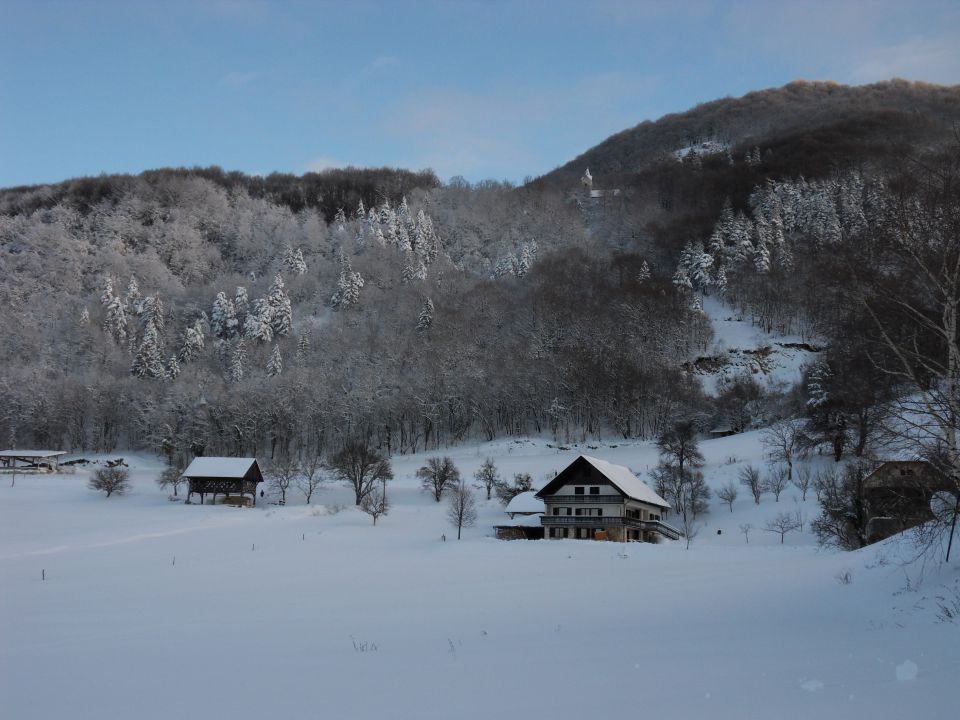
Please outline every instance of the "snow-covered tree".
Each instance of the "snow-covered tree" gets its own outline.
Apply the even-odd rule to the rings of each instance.
[[[305,274],[307,270],[307,266],[304,259],[302,249],[298,247],[295,251],[291,245],[287,250],[284,256],[283,265],[288,271],[294,274],[301,275]]]
[[[165,370],[165,378],[169,380],[176,380],[181,371],[180,363],[175,355],[172,355],[168,360]]]
[[[434,313],[434,305],[431,299],[426,297],[418,317],[418,320],[416,328],[418,332],[424,332],[432,325]]]
[[[245,286],[238,286],[235,291],[234,306],[234,310],[237,323],[237,335],[243,332],[250,306],[249,297]]]
[[[287,336],[292,328],[292,311],[290,298],[286,293],[281,275],[277,273],[269,290],[267,301],[271,309],[271,317],[270,321],[273,334],[277,336]]]
[[[638,273],[637,277],[637,281],[642,283],[650,279],[651,273],[649,266],[646,260],[644,260]]]
[[[179,353],[179,358],[181,362],[190,362],[199,356],[202,352],[204,348],[204,335],[201,319],[197,319],[194,323],[185,329],[183,339]]]
[[[267,366],[267,375],[270,377],[276,377],[282,373],[283,365],[282,356],[278,345],[274,345],[272,353]]]
[[[104,329],[114,340],[119,346],[128,336],[127,326],[126,305],[122,298],[113,294],[112,282],[110,278],[106,278],[101,299],[105,310]]]
[[[228,340],[236,337],[238,333],[238,321],[236,316],[235,305],[232,301],[227,298],[224,292],[219,292],[214,301],[211,313],[211,331],[215,337]]]
[[[345,231],[346,219],[344,210],[341,206],[337,211],[334,220],[334,225],[338,233]]]
[[[138,378],[160,378],[164,376],[165,372],[160,353],[160,347],[156,329],[152,323],[148,323],[145,328],[143,338],[132,362],[131,373]]]
[[[82,308],[79,318],[79,323],[81,327],[85,327],[89,326],[90,322],[90,315],[89,310],[85,307]]]
[[[525,244],[521,249],[516,260],[515,273],[518,278],[522,278],[526,276],[529,271],[533,261],[529,248]]]
[[[261,342],[270,342],[273,337],[273,308],[267,299],[259,298],[254,301],[253,306],[247,316],[244,331],[244,338]]]
[[[239,340],[234,347],[231,355],[229,371],[230,380],[234,383],[238,383],[242,381],[244,376],[244,366],[246,358],[246,351],[243,340]]]
[[[305,329],[301,334],[298,340],[296,353],[295,354],[295,362],[297,366],[304,367],[306,363],[306,358],[310,348],[310,329]]]
[[[360,291],[365,282],[359,272],[353,272],[349,259],[341,252],[340,257],[341,269],[337,289],[331,299],[331,303],[334,309],[343,309],[359,303]]]
[[[141,305],[142,297],[136,277],[132,275],[127,287],[125,301],[127,308],[136,315],[140,315],[142,311]]]

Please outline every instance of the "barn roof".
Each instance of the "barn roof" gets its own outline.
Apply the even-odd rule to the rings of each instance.
[[[199,478],[206,477],[231,478],[244,478],[250,470],[257,462],[255,458],[205,457],[199,457],[194,459],[184,472],[182,476]]]
[[[622,493],[631,499],[666,508],[670,507],[668,503],[634,474],[629,468],[585,455],[581,455],[536,495],[540,497],[553,492],[564,484],[564,477],[569,469],[579,462],[585,462],[589,464],[604,476]]]

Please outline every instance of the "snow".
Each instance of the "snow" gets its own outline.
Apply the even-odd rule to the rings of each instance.
[[[243,478],[250,469],[251,465],[257,461],[253,458],[203,457],[198,457],[193,460],[183,474],[187,477],[208,477]]]
[[[85,487],[93,467],[25,478],[0,489],[0,709],[8,718],[199,718],[212,717],[491,718],[504,712],[561,718],[647,715],[724,718],[952,717],[955,707],[960,625],[938,619],[938,596],[960,588],[960,568],[912,565],[909,546],[899,537],[852,554],[819,550],[807,530],[787,534],[785,544],[761,527],[783,509],[813,517],[816,503],[791,487],[776,504],[768,494],[759,506],[743,491],[731,511],[715,501],[689,551],[681,541],[656,545],[564,540],[497,542],[491,529],[506,517],[499,502],[479,500],[479,522],[458,542],[446,520],[446,502],[436,503],[414,475],[428,454],[392,458],[396,479],[387,485],[393,507],[377,524],[351,506],[351,490],[333,485],[319,492],[318,505],[261,506],[251,509],[169,502],[154,482],[164,466],[157,457],[123,452],[134,482],[130,495],[108,498]],[[582,453],[647,472],[657,463],[652,442],[599,441],[557,450],[538,438],[445,449],[466,477],[492,456],[503,478],[521,471],[548,480]],[[707,482],[716,489],[747,463],[763,465],[758,432],[701,442]],[[748,521],[755,526],[747,544],[737,528]]]
[[[703,358],[709,360],[709,369],[694,368],[708,394],[717,395],[723,383],[739,375],[748,374],[768,389],[783,391],[801,382],[804,368],[817,360],[819,353],[805,349],[818,344],[797,335],[781,335],[766,332],[736,310],[715,297],[704,297],[702,303],[704,312],[710,320],[714,334],[712,344]]]
[[[538,513],[542,514],[544,511],[544,505],[543,501],[537,498],[535,491],[527,491],[518,494],[510,500],[505,509],[505,513]]]
[[[616,486],[631,498],[651,504],[663,507],[669,507],[668,503],[636,476],[629,468],[592,457],[583,455],[584,459],[596,468]]]

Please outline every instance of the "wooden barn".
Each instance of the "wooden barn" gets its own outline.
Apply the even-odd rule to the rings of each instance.
[[[928,462],[916,460],[894,460],[883,463],[863,480],[863,492],[868,520],[867,527],[867,541],[873,543],[932,519],[931,500],[936,492],[954,492],[949,481]]]
[[[226,503],[242,505],[255,505],[256,501],[257,485],[264,480],[256,458],[198,457],[192,461],[190,465],[183,473],[183,477],[187,479],[189,487],[187,498],[189,502],[194,493],[199,493],[203,505],[206,494],[212,494],[214,503],[218,494],[224,495]]]

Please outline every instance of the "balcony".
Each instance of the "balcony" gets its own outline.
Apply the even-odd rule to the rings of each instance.
[[[622,505],[624,502],[624,498],[618,495],[588,495],[553,495],[544,500],[551,505],[592,504],[613,504]]]
[[[568,526],[591,528],[623,527],[658,533],[664,537],[675,540],[683,536],[677,528],[661,521],[646,521],[615,516],[600,517],[590,516],[558,516],[546,515],[541,518],[541,522],[544,527],[551,527]]]

